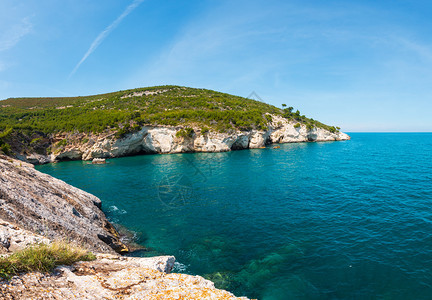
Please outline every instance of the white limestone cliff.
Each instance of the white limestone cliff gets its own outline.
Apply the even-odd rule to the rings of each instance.
[[[229,133],[222,133],[211,131],[201,135],[201,128],[195,127],[193,136],[184,138],[176,136],[177,132],[183,127],[165,126],[143,126],[139,131],[129,134],[122,138],[116,138],[115,133],[105,134],[93,134],[86,143],[80,143],[80,138],[76,136],[68,140],[74,141],[57,153],[46,156],[35,154],[20,158],[35,164],[66,160],[91,160],[95,158],[112,158],[146,153],[151,154],[161,154],[191,152],[224,152],[234,150],[261,148],[268,144],[281,143],[308,142],[341,141],[351,139],[348,135],[339,131],[331,132],[322,128],[307,129],[306,124],[299,125],[280,116],[272,115],[272,121],[267,130],[238,131]]]

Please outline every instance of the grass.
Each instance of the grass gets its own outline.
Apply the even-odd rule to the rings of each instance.
[[[62,265],[70,265],[78,261],[89,261],[97,259],[94,254],[70,243],[62,241],[56,241],[48,245],[44,244],[37,244],[16,252],[9,256],[0,258],[0,277],[7,279],[10,279],[11,277],[20,273],[40,271],[38,272],[51,272],[56,267]]]

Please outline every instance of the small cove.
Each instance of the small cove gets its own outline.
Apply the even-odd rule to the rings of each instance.
[[[432,197],[432,133],[353,133],[351,141],[340,142],[283,144],[280,149],[267,148],[219,153],[204,153],[138,156],[112,159],[105,165],[93,165],[86,162],[76,161],[37,166],[38,170],[52,175],[101,198],[104,211],[112,222],[120,224],[135,233],[135,241],[149,248],[149,252],[139,252],[145,256],[173,254],[178,262],[174,271],[201,275],[214,281],[217,287],[229,290],[237,295],[266,299],[350,299],[363,298],[406,299],[415,294],[417,299],[428,299],[432,293],[432,209],[431,205]]]

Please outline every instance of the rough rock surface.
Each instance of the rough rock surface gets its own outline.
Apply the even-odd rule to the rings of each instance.
[[[95,158],[111,158],[146,153],[158,153],[162,154],[188,152],[221,152],[251,148],[261,148],[268,144],[277,143],[338,141],[351,139],[347,134],[340,132],[333,132],[320,128],[307,129],[306,124],[296,128],[296,122],[291,122],[280,116],[272,115],[272,121],[267,131],[240,131],[228,133],[208,132],[201,135],[201,128],[195,127],[193,136],[185,138],[175,136],[182,127],[156,126],[144,126],[139,131],[129,134],[122,138],[116,138],[114,133],[94,134],[90,136],[82,136],[74,134],[59,136],[56,140],[66,139],[70,142],[65,148],[48,156],[34,154],[19,158],[34,164],[41,164],[49,162],[65,160],[91,160]],[[88,142],[82,143],[83,138]]]
[[[35,170],[32,165],[0,155],[0,219],[13,223],[25,229],[51,239],[62,239],[67,238],[81,244],[90,250],[98,252],[118,252],[127,251],[127,247],[121,243],[117,231],[107,220],[101,209],[101,199],[48,175]]]
[[[0,254],[6,254],[4,253],[14,252],[25,248],[30,245],[41,243],[49,243],[50,240],[40,235],[35,234],[27,230],[22,229],[15,225],[0,219]]]
[[[149,300],[155,299],[248,299],[244,297],[238,298],[226,291],[216,289],[213,283],[201,277],[182,274],[168,274],[173,267],[175,259],[171,256],[167,256],[148,258],[129,258],[110,255],[99,255],[97,260],[90,262],[79,262],[70,267],[58,267],[53,274],[31,273],[13,277],[9,282],[3,281],[0,285],[0,299],[145,299]]]

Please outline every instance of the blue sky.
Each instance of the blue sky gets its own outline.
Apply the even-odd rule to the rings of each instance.
[[[339,125],[345,131],[432,131],[432,1],[331,1],[295,1],[187,0],[134,0],[122,1],[100,0],[45,0],[31,1],[1,0],[0,5],[0,99],[25,96],[73,96],[94,94],[147,86],[170,84],[211,89],[246,97],[254,90],[265,102],[278,106],[284,103],[299,109],[302,114],[332,125]]]

